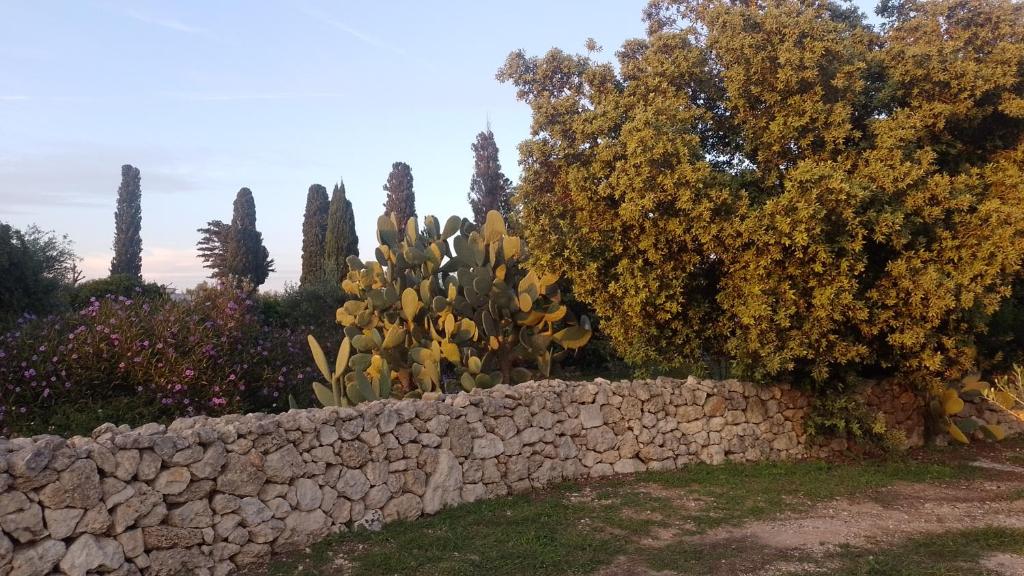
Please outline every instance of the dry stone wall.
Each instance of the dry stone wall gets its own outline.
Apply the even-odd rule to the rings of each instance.
[[[670,470],[690,463],[792,459],[831,450],[831,446],[808,446],[802,425],[810,398],[787,387],[758,387],[734,381],[702,381],[690,380],[573,383],[545,381],[445,397],[442,401],[385,401],[348,408],[298,410],[278,415],[255,414],[178,420],[168,426],[151,423],[135,429],[103,425],[88,438],[37,437],[0,440],[0,576],[87,575],[223,575],[264,563],[272,553],[303,547],[335,531],[376,528],[396,519],[413,519],[457,504],[538,488],[560,480],[651,470]]]

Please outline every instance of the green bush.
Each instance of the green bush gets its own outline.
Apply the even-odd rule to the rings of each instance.
[[[74,253],[70,240],[34,226],[20,231],[0,221],[0,328],[10,325],[23,314],[42,315],[57,311],[65,306],[66,290],[76,279],[78,258]]]
[[[112,276],[82,282],[70,290],[69,303],[74,311],[88,307],[91,302],[110,296],[136,299],[163,299],[167,297],[162,286],[152,282],[148,283],[130,275],[110,275]]]

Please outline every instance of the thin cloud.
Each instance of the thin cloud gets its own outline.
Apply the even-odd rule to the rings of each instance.
[[[219,94],[187,93],[173,93],[168,96],[192,102],[217,102],[293,100],[319,98],[335,98],[345,95],[340,92],[281,92],[277,93]]]
[[[25,101],[29,100],[29,96],[19,95],[0,95],[0,101],[5,102]]]
[[[312,18],[320,21],[345,33],[370,46],[390,51],[400,56],[406,56],[407,54],[405,50],[395,45],[386,42],[374,36],[361,31],[319,10],[306,6],[299,8],[303,13]]]
[[[142,13],[135,10],[128,10],[127,15],[135,20],[162,28],[167,30],[206,37],[212,39],[219,39],[211,32],[203,28],[190,25],[173,18],[157,17]]]
[[[129,151],[91,145],[77,144],[44,151],[10,153],[0,149],[0,203],[6,212],[16,208],[25,213],[32,213],[55,206],[86,208],[108,207],[120,179],[119,167],[127,161],[142,167],[144,189],[150,193],[159,194],[188,192],[198,188],[193,178],[194,170],[165,151],[157,149],[137,149]]]

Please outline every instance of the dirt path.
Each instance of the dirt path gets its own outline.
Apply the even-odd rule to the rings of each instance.
[[[688,525],[680,524],[675,528],[660,528],[639,544],[645,547],[669,546],[682,541],[723,559],[713,569],[715,574],[744,574],[775,575],[816,572],[828,574],[827,558],[844,546],[870,547],[890,545],[909,538],[933,532],[984,527],[1024,528],[1024,468],[1002,464],[981,462],[991,473],[982,479],[940,484],[902,484],[875,491],[857,498],[835,500],[818,505],[802,513],[735,526],[725,526],[697,536],[686,536]],[[1024,557],[1010,554],[993,554],[983,559],[986,570],[1005,576],[1024,576]],[[658,572],[644,568],[644,563],[631,558],[623,558],[599,572],[597,576],[673,576],[675,572]],[[692,501],[684,501],[679,504],[693,506]]]

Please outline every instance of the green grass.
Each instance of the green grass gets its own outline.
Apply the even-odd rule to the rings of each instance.
[[[838,566],[829,572],[836,576],[971,576],[991,575],[992,571],[986,571],[981,563],[982,558],[987,554],[998,552],[1024,554],[1024,530],[992,527],[944,532],[912,539],[888,548],[876,549],[849,548],[838,554]]]
[[[680,536],[805,508],[825,499],[858,494],[898,482],[934,482],[960,478],[978,472],[966,466],[899,462],[832,465],[817,463],[769,463],[749,465],[693,466],[682,471],[641,474],[635,477],[610,479],[584,486],[566,484],[543,492],[469,504],[411,522],[390,524],[380,533],[341,534],[314,545],[308,552],[277,560],[270,569],[271,576],[322,576],[338,573],[335,558],[345,558],[354,576],[408,575],[511,576],[526,574],[541,576],[589,574],[628,554],[654,568],[701,574],[738,551],[724,547],[708,551],[679,539],[660,547],[641,547],[637,542],[657,527],[669,528]]]

